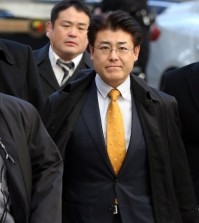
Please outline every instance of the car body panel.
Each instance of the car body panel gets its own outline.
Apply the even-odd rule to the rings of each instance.
[[[156,24],[159,29],[161,33],[159,39],[150,43],[150,52],[148,64],[147,69],[147,80],[148,84],[156,88],[160,88],[162,75],[165,71],[172,68],[176,68],[198,61],[199,57],[199,1],[181,3],[176,6],[169,8],[164,12],[156,17]]]

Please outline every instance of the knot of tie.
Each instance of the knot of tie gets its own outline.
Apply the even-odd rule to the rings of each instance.
[[[58,58],[57,63],[61,68],[65,70],[65,69],[69,70],[73,68],[74,67],[74,63],[72,61],[68,62],[65,62],[60,59],[59,60]]]
[[[112,99],[110,100],[116,101],[121,94],[119,90],[115,89],[112,89],[108,94],[108,96]]]
[[[63,86],[65,84],[69,77],[69,73],[70,69],[72,69],[74,67],[74,63],[72,61],[68,62],[65,62],[60,59],[58,59],[56,63],[57,63],[58,66],[62,69],[64,73],[63,77],[61,81],[61,86]]]

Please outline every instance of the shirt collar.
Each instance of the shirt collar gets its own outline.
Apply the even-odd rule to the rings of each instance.
[[[51,63],[55,66],[58,59],[61,59],[62,60],[53,50],[50,44],[49,52],[49,56]],[[74,64],[74,70],[76,69],[80,62],[83,56],[83,53],[79,55],[71,60],[70,61],[72,61]],[[68,62],[68,61],[64,61],[67,62]]]
[[[102,96],[105,99],[110,91],[112,88],[113,90],[113,88],[105,83],[98,74],[97,74],[95,78],[96,85],[99,92]],[[128,77],[122,84],[117,87],[117,88],[120,92],[122,97],[125,99],[129,99],[130,95],[130,76],[128,76]]]

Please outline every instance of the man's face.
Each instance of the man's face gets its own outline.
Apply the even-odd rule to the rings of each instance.
[[[78,11],[73,7],[69,7],[68,9],[64,10],[59,13],[58,17],[53,25],[50,23],[48,24],[47,31],[49,39],[50,39],[51,45],[56,54],[62,58],[64,60],[70,60],[82,53],[84,52],[87,47],[88,43],[87,36],[87,30],[90,23],[89,17],[83,12],[82,11]]]
[[[90,46],[91,58],[93,60],[93,64],[96,71],[105,82],[112,87],[116,87],[123,83],[127,78],[129,74],[132,70],[135,62],[138,58],[140,48],[139,46],[135,47],[133,43],[132,36],[128,33],[120,29],[115,31],[109,30],[103,30],[97,33],[96,39],[94,45],[94,47]]]

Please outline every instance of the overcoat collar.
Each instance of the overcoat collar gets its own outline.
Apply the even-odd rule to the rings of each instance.
[[[39,50],[34,52],[35,54],[35,58],[37,65],[39,68],[39,72],[40,74],[51,87],[56,90],[60,89],[60,87],[54,74],[50,61],[48,54],[49,52],[49,48],[50,44],[49,43],[44,46],[44,47]]]
[[[9,63],[10,64],[15,64],[12,54],[10,51],[3,42],[3,41],[0,40],[0,57],[3,58],[5,58],[5,61]],[[2,57],[1,56],[2,54]]]
[[[66,139],[64,133],[64,137],[60,137],[60,133],[64,130],[62,130],[63,126],[67,126],[64,132],[71,133],[73,128],[73,123],[71,126],[71,120],[77,121],[76,120],[83,105],[88,92],[87,88],[88,89],[95,77],[95,71],[91,70],[87,70],[82,73],[80,71],[81,78],[76,81],[69,84],[63,89],[51,96],[50,96],[49,100],[50,102],[52,97],[52,104],[53,102],[52,108],[54,108],[49,118],[48,122],[46,126],[50,134],[53,138],[57,144],[59,148],[65,148],[68,139]],[[134,94],[135,100],[138,107],[138,111],[149,113],[154,120],[156,120],[153,106],[153,102],[158,102],[158,97],[150,89],[146,84],[145,81],[131,74],[131,79],[132,87]],[[50,126],[48,126],[48,123],[50,123]],[[66,125],[63,123],[69,123]],[[145,117],[145,115],[142,116]],[[76,116],[76,118],[73,117]]]
[[[90,85],[94,79],[96,74],[94,70],[90,69],[86,69],[88,70],[80,71],[79,73],[82,77],[77,80],[66,85],[64,89],[59,91],[55,93],[51,96],[50,95],[49,100],[50,102],[52,98],[53,107],[56,109],[52,112],[56,114],[52,115],[51,115],[49,123],[56,123],[57,128],[54,125],[53,129],[59,129],[60,126],[63,122],[70,114],[77,102],[81,100],[82,97],[86,94],[87,94],[87,90]],[[135,99],[137,98],[138,99],[144,103],[144,105],[151,103],[153,101],[158,101],[158,97],[150,89],[146,84],[145,81],[139,78],[134,75],[131,75],[131,79],[132,87],[134,93]],[[56,117],[60,117],[59,121],[58,122]],[[56,118],[56,122],[52,119]],[[44,119],[45,121],[45,116]]]

